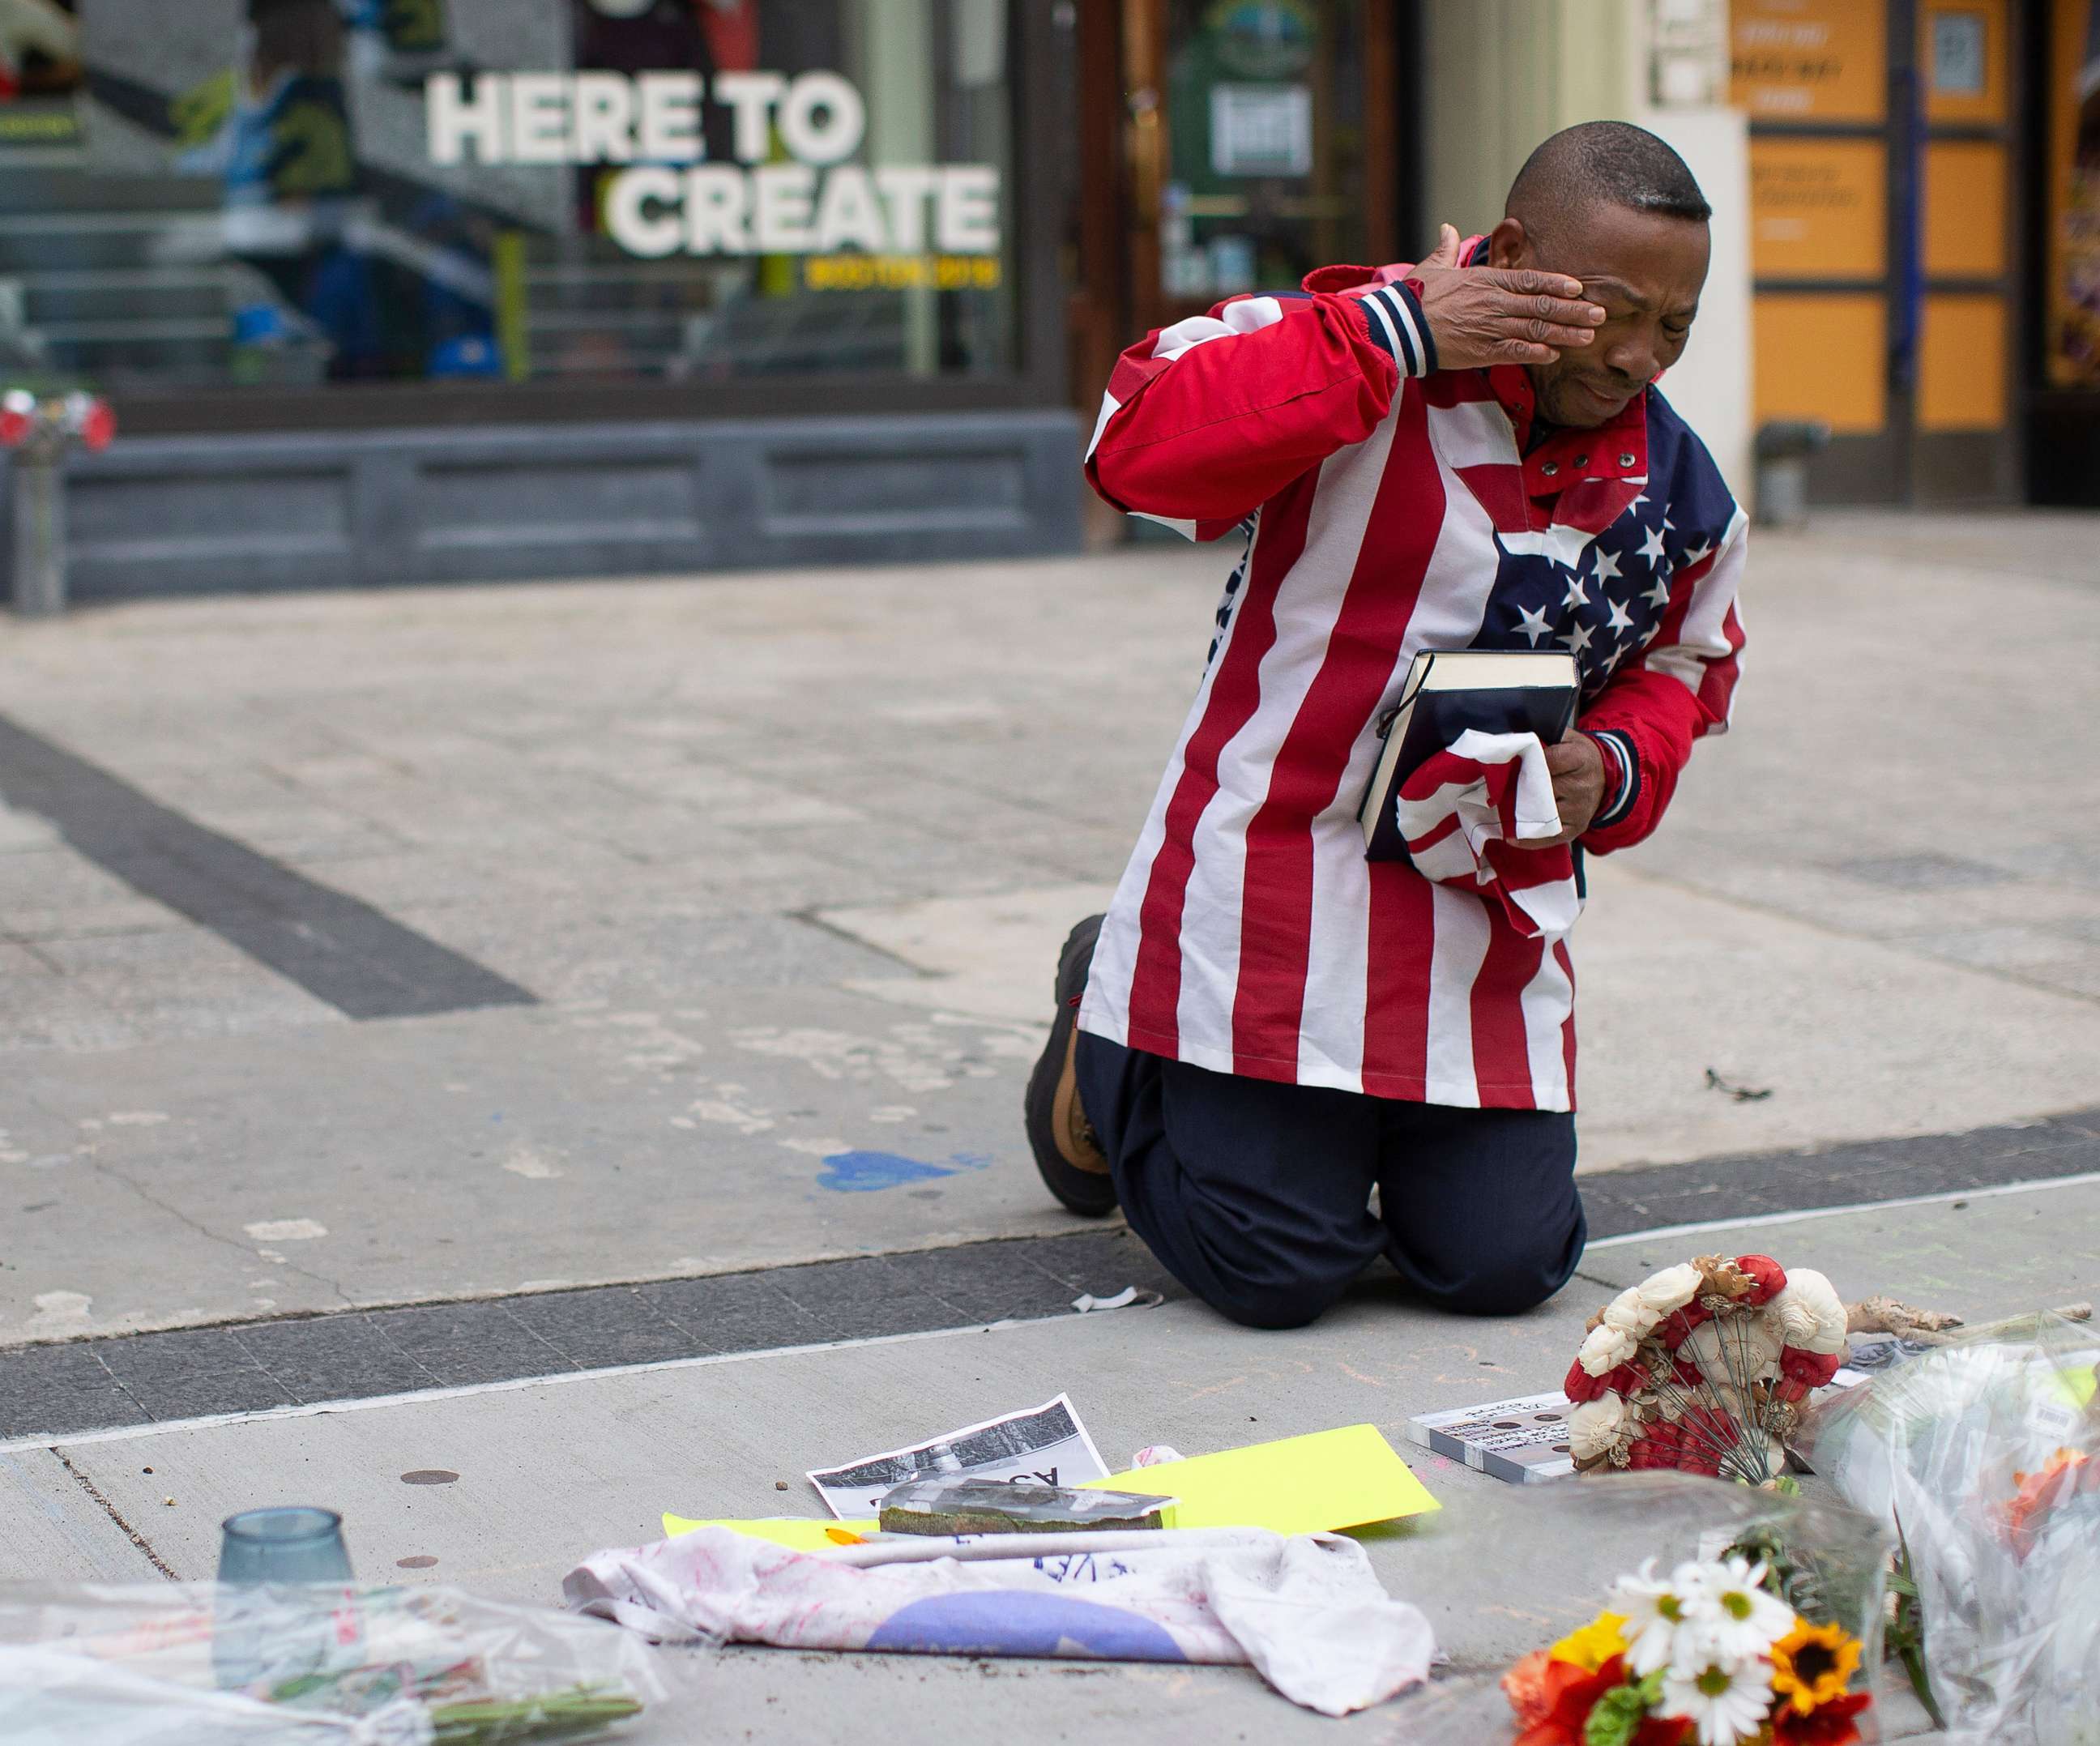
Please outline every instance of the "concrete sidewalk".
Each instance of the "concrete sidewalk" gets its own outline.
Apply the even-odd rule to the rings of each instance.
[[[221,844],[194,915],[143,894],[34,812],[0,811],[0,1200],[20,1237],[0,1254],[0,1344],[729,1270],[1069,1229],[1027,1166],[1017,1114],[1057,941],[1115,878],[1196,679],[1223,564],[1218,551],[1147,547],[1083,562],[143,604],[0,633],[4,713],[85,783],[99,768],[132,793],[134,810]],[[1595,869],[1594,902],[1579,931],[1585,1169],[1608,1169],[2015,1122],[2100,1103],[2100,739],[2084,701],[2100,619],[2088,518],[1833,518],[1807,536],[1759,536],[1745,599],[1753,635],[1736,734],[1702,748],[1658,837]],[[254,875],[289,909],[357,900],[384,937],[515,986],[532,1003],[363,1016],[252,955]],[[148,885],[180,862],[141,824]]]
[[[1401,1448],[1410,1413],[1551,1388],[1564,1370],[1589,1310],[1619,1288],[1694,1251],[1761,1250],[1825,1270],[1847,1297],[1885,1288],[1979,1319],[2100,1293],[2100,1254],[2062,1237],[2100,1220],[2100,1185],[2087,1183],[1701,1232],[1615,1239],[1593,1247],[1577,1283],[1544,1311],[1512,1321],[1466,1324],[1423,1313],[1373,1281],[1318,1327],[1289,1334],[1247,1334],[1192,1304],[499,1386],[322,1410],[127,1431],[0,1452],[0,1580],[63,1572],[133,1580],[209,1576],[223,1515],[263,1503],[324,1501],[345,1511],[353,1553],[367,1579],[453,1582],[488,1594],[553,1603],[564,1570],[588,1550],[656,1537],[660,1514],[821,1515],[801,1472],[1069,1391],[1111,1462],[1145,1442],[1167,1441],[1190,1453],[1369,1420]],[[955,1730],[1026,1742],[1083,1739],[1110,1746],[1217,1729],[1220,1739],[1295,1739],[1334,1726],[1292,1709],[1243,1672],[739,1652],[712,1659],[702,1673],[708,1731],[856,1746]],[[1428,1612],[1456,1675],[1489,1672],[1588,1616],[1604,1585],[1648,1550],[1636,1532],[1601,1544],[1560,1488],[1519,1490],[1410,1449],[1442,1510],[1365,1540],[1388,1589]],[[1405,1739],[1405,1706],[1342,1723],[1353,1738]],[[643,1739],[690,1739],[690,1716],[664,1717]],[[403,1483],[435,1470],[457,1475],[456,1484]],[[1890,1718],[1916,1718],[1890,1692]]]
[[[1134,1241],[1055,1210],[1027,1162],[1017,1116],[1057,940],[1114,881],[1196,678],[1221,571],[1218,553],[1148,548],[1079,562],[139,605],[0,636],[0,1576],[203,1576],[231,1509],[314,1499],[343,1506],[361,1572],[553,1601],[562,1571],[591,1549],[651,1537],[660,1514],[810,1510],[802,1470],[1070,1391],[1110,1459],[1158,1440],[1193,1453],[1368,1419],[1397,1441],[1409,1414],[1554,1387],[1593,1305],[1630,1278],[1695,1251],[1750,1246],[1976,1318],[2098,1295],[2100,1191],[2100,733],[2084,703],[2100,615],[2087,519],[1845,518],[1758,545],[1747,599],[1753,643],[1736,734],[1702,748],[1657,839],[1597,867],[1582,929],[1583,1151],[1601,1228],[1700,1228],[1594,1244],[1577,1282],[1533,1316],[1488,1324],[1429,1317],[1374,1278],[1315,1329],[1251,1335],[1186,1302],[1074,1319],[1061,1305],[1139,1276]],[[1241,1673],[728,1653],[704,1666],[706,1730],[859,1745],[952,1729],[1018,1739],[1292,1739],[1321,1729]],[[1370,1542],[1388,1586],[1430,1610],[1460,1670],[1489,1669],[1570,1622],[1639,1548],[1592,1544],[1549,1488],[1536,1499],[1430,1460],[1440,1515]],[[1365,1739],[1405,1739],[1398,1709],[1345,1724]],[[647,1739],[691,1738],[690,1715],[660,1718]]]

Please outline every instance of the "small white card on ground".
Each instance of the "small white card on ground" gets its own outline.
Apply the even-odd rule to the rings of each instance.
[[[1042,1405],[946,1433],[919,1444],[862,1458],[848,1465],[807,1474],[834,1515],[842,1519],[866,1518],[878,1514],[881,1499],[894,1487],[921,1477],[1012,1479],[1070,1488],[1109,1476],[1109,1471],[1065,1395]]]

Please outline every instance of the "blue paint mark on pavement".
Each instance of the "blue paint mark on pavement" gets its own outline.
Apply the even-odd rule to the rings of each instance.
[[[948,1164],[933,1164],[888,1153],[858,1149],[827,1156],[817,1180],[820,1185],[837,1192],[871,1192],[952,1175],[962,1170],[982,1168],[990,1162],[990,1155],[955,1153]]]

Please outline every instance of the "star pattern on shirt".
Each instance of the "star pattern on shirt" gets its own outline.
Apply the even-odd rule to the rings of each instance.
[[[1587,700],[1629,659],[1637,660],[1660,635],[1674,600],[1673,580],[1680,571],[1714,555],[1716,536],[1711,527],[1695,540],[1678,534],[1677,522],[1685,517],[1682,505],[1657,505],[1643,492],[1605,528],[1577,549],[1565,541],[1567,529],[1555,528],[1551,537],[1524,541],[1531,549],[1511,549],[1517,536],[1499,540],[1501,557],[1488,614],[1475,646],[1539,650],[1557,646],[1574,655]]]

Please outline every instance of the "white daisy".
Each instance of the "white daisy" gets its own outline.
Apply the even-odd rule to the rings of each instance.
[[[1755,1738],[1763,1728],[1771,1703],[1768,1669],[1760,1661],[1740,1662],[1710,1656],[1702,1664],[1686,1669],[1673,1666],[1665,1674],[1657,1713],[1693,1722],[1701,1746],[1735,1746],[1736,1742]]]
[[[1733,1555],[1719,1562],[1681,1567],[1676,1575],[1686,1592],[1689,1637],[1696,1640],[1701,1654],[1735,1664],[1766,1656],[1772,1644],[1793,1628],[1793,1610],[1761,1586],[1767,1567]]]
[[[1611,1592],[1609,1609],[1626,1619],[1623,1629],[1630,1643],[1627,1664],[1636,1675],[1643,1677],[1669,1664],[1676,1655],[1680,1634],[1688,1629],[1695,1596],[1680,1580],[1692,1567],[1683,1566],[1671,1581],[1661,1581],[1652,1575],[1657,1560],[1649,1559],[1636,1574],[1621,1576]]]

